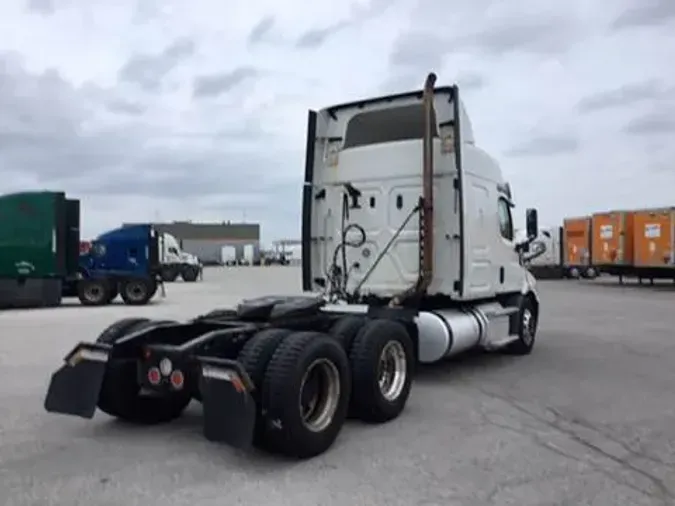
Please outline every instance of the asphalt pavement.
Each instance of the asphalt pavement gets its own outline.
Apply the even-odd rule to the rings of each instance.
[[[201,434],[200,406],[194,402],[182,418],[166,426],[147,428],[132,427],[99,413],[91,421],[45,413],[42,406],[49,377],[69,350],[80,340],[91,340],[112,321],[130,315],[185,319],[218,307],[229,307],[242,297],[300,291],[299,269],[291,267],[206,269],[203,282],[168,284],[166,298],[141,309],[119,305],[101,308],[70,307],[0,312],[0,504],[7,506],[176,506],[271,505],[278,506],[369,505],[404,506],[563,505],[631,506],[675,504],[675,286],[619,286],[614,280],[541,282],[542,313],[536,350],[528,357],[474,354],[419,371],[406,411],[399,419],[378,427],[349,421],[332,450],[308,462],[291,462],[260,453],[238,451],[206,441]]]

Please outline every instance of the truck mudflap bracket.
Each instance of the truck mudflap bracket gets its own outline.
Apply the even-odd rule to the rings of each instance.
[[[245,449],[250,447],[253,441],[256,418],[256,403],[251,394],[254,388],[253,383],[241,365],[237,361],[210,357],[196,357],[200,368],[200,376],[199,387],[201,392],[203,409],[203,426],[204,436],[211,441],[224,443],[236,448]]]
[[[64,359],[65,364],[52,374],[44,404],[46,411],[56,413],[72,415],[90,419],[94,416],[108,361],[113,345],[80,342]]]

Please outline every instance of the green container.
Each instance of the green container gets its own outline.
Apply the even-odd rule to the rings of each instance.
[[[66,274],[66,260],[59,243],[62,243],[66,221],[66,201],[65,194],[61,192],[48,192],[25,192],[0,196],[0,278],[8,278],[27,277],[31,278],[62,277]]]

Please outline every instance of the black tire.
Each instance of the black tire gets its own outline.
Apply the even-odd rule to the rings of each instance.
[[[146,305],[152,298],[156,292],[156,283],[154,279],[146,279],[138,278],[136,279],[129,279],[122,282],[120,288],[120,294],[125,304],[137,306]]]
[[[105,279],[80,279],[77,284],[77,291],[78,297],[82,305],[87,306],[101,306],[109,304],[111,290],[111,286],[109,281]]]
[[[352,371],[352,384],[351,413],[363,421],[370,423],[383,423],[398,417],[405,407],[411,389],[415,363],[414,344],[408,331],[401,323],[391,320],[374,319],[369,321],[363,326],[354,340],[350,354],[350,360]],[[380,385],[382,371],[381,362],[384,358],[393,375],[385,392]]]
[[[143,425],[151,425],[168,422],[180,416],[191,400],[190,392],[186,391],[166,397],[144,397],[139,395],[139,386],[137,376],[137,359],[113,359],[108,362],[98,402],[99,409],[109,415],[131,423]],[[175,323],[170,321],[155,321],[142,318],[129,318],[117,322],[106,329],[99,337],[97,341],[108,344],[113,344],[121,338],[129,334],[160,323]]]
[[[291,331],[286,329],[266,329],[256,334],[244,345],[237,358],[238,362],[242,365],[252,381],[255,389],[252,393],[258,411],[256,415],[256,424],[254,434],[254,446],[264,446],[264,429],[265,425],[262,415],[262,393],[265,375],[268,365],[272,358],[276,350],[285,337],[291,334]]]
[[[351,382],[348,359],[341,345],[333,337],[317,332],[298,332],[287,336],[281,343],[275,352],[267,368],[263,384],[262,397],[262,410],[265,420],[265,446],[271,450],[292,458],[307,459],[323,453],[333,445],[341,430],[347,415]],[[326,375],[324,383],[317,381],[320,390],[324,390],[323,386],[330,386],[315,407],[321,407],[320,411],[333,414],[319,417],[325,419],[325,423],[315,425],[310,429],[310,421],[304,421],[300,399],[306,391],[306,375],[315,372]]]
[[[128,334],[131,329],[135,326],[149,321],[149,318],[126,318],[117,321],[105,329],[96,340],[97,343],[108,344],[113,344],[120,338]]]
[[[199,275],[199,271],[196,267],[190,266],[185,266],[181,271],[181,276],[184,282],[193,282],[197,281]]]
[[[504,350],[507,354],[514,355],[527,355],[532,352],[535,342],[538,320],[538,314],[534,303],[529,296],[524,296],[518,314],[518,331],[519,339],[506,346]]]
[[[348,315],[340,318],[333,324],[330,330],[330,334],[338,339],[338,340],[343,346],[348,356],[349,354],[355,337],[367,321],[365,317],[356,315]]]
[[[179,275],[179,271],[176,267],[168,266],[163,266],[160,274],[162,281],[167,282],[175,282]]]

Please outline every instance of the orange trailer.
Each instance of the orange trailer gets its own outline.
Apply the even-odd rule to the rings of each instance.
[[[634,229],[634,213],[630,211],[611,211],[603,213],[597,213],[592,216],[592,263],[606,268],[617,267],[627,267],[633,265],[634,241],[633,233]]]
[[[662,269],[667,268],[673,269],[675,265],[675,208],[663,208],[634,211],[634,264],[637,269],[654,268]]]
[[[592,247],[592,221],[590,216],[567,218],[563,220],[562,249],[563,265],[568,275],[572,277],[595,277],[595,271],[592,265],[591,257]]]

